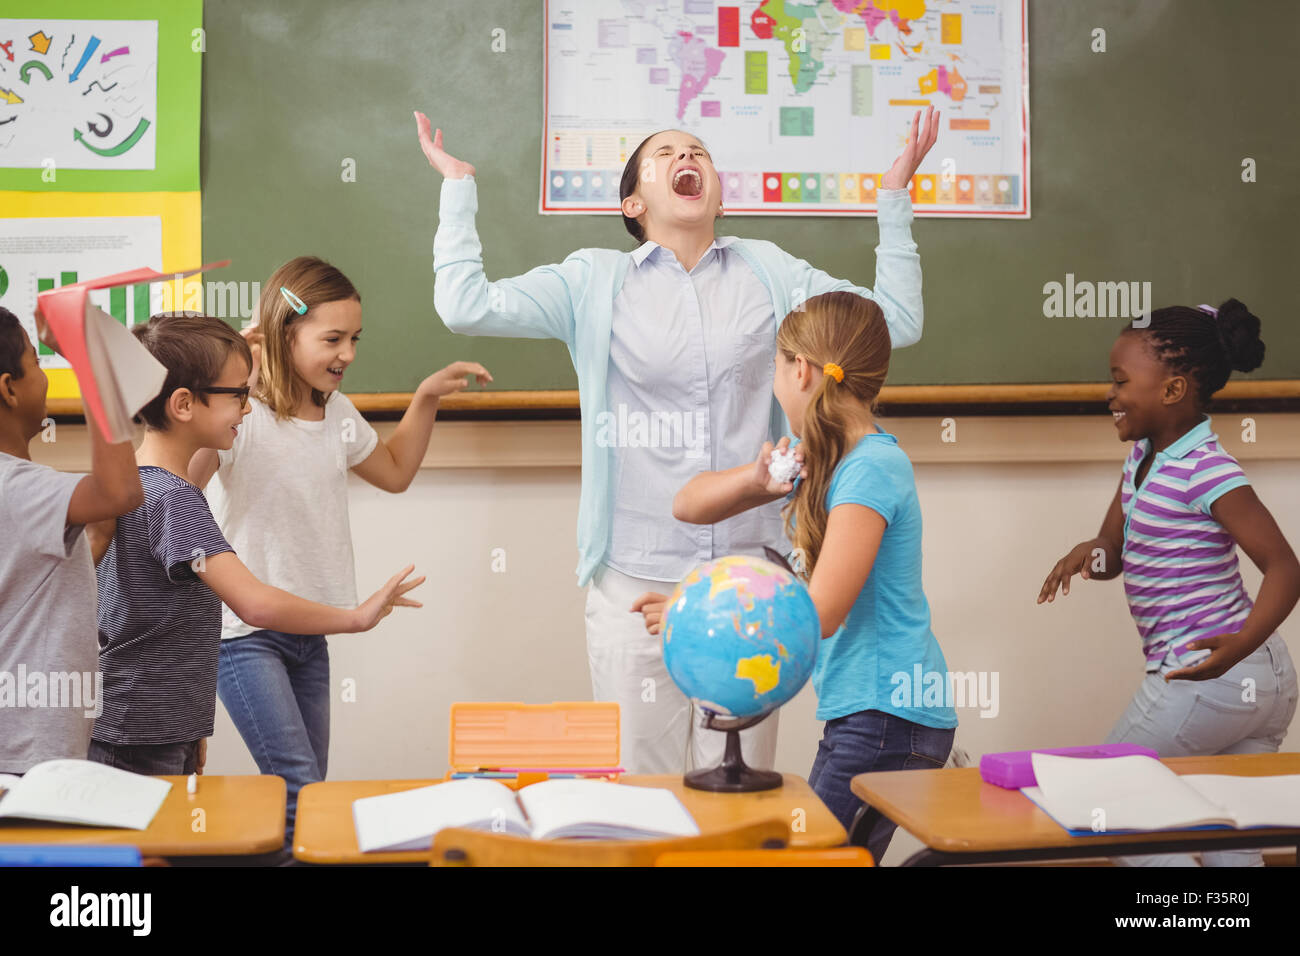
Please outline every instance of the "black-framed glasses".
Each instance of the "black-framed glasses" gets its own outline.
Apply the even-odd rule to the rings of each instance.
[[[225,387],[212,386],[208,387],[193,387],[191,391],[203,393],[216,394],[229,394],[239,396],[241,406],[246,404],[251,390],[250,386],[234,387]]]

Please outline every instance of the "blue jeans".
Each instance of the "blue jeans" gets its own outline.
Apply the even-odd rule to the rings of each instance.
[[[89,749],[87,759],[130,772],[145,775],[186,775],[196,772],[199,741],[194,741],[153,745],[126,745],[107,743],[92,739]]]
[[[1278,752],[1296,709],[1298,692],[1296,671],[1283,639],[1276,632],[1251,654],[1218,678],[1200,681],[1182,680],[1166,682],[1162,674],[1179,666],[1171,652],[1158,671],[1148,674],[1105,742],[1110,743],[1132,743],[1148,747],[1164,757]],[[1202,852],[1203,866],[1263,866],[1261,850],[1250,849]],[[1129,866],[1196,866],[1196,860],[1190,853],[1123,856],[1114,861]]]
[[[322,635],[299,635],[263,630],[245,636],[221,641],[217,693],[262,773],[284,777],[287,787],[286,846],[291,848],[298,792],[307,784],[324,780],[327,768],[330,704],[328,644]]]
[[[850,781],[857,774],[880,771],[942,768],[946,762],[955,736],[955,729],[931,728],[882,711],[865,710],[827,721],[809,779],[811,787],[846,829],[850,829],[861,802],[851,791]],[[897,825],[877,812],[864,821],[866,846],[877,863],[882,859]]]

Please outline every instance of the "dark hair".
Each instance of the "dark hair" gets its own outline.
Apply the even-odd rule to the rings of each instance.
[[[1149,326],[1127,330],[1144,336],[1157,358],[1168,368],[1191,379],[1194,384],[1196,401],[1201,408],[1208,405],[1212,396],[1224,386],[1233,370],[1248,372],[1261,366],[1266,348],[1260,337],[1260,320],[1239,300],[1231,298],[1218,307],[1217,315],[1200,308],[1185,306],[1166,307],[1152,312]]]
[[[16,315],[6,308],[0,306],[0,375],[7,373],[15,380],[23,378],[24,373],[22,362],[27,345],[22,325]]]
[[[619,193],[620,203],[632,194],[636,189],[639,179],[641,160],[641,153],[646,145],[653,137],[665,132],[671,132],[673,129],[664,129],[648,135],[636,148],[628,160],[621,177]],[[625,227],[630,234],[641,244],[645,241],[644,229],[637,221],[624,215],[623,219]]]
[[[180,388],[196,389],[212,386],[219,378],[226,362],[232,353],[241,355],[251,368],[252,361],[250,348],[242,336],[221,319],[197,313],[173,312],[153,315],[145,324],[134,327],[132,331],[151,353],[168,371],[161,392],[134,416],[136,422],[160,430],[167,428],[166,406],[172,394]],[[206,405],[206,393],[196,392],[198,399]]]
[[[662,130],[645,137],[632,153],[625,166],[620,182],[619,194],[620,204],[635,191],[638,183],[641,153],[647,143],[654,137],[668,130]],[[644,230],[638,221],[623,214],[623,221],[626,229],[638,243],[643,243],[645,239]]]

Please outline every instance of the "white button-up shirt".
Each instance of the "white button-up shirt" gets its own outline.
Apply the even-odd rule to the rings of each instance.
[[[677,492],[699,472],[732,468],[754,460],[763,442],[777,437],[770,434],[777,322],[768,290],[739,254],[726,250],[733,237],[717,237],[689,274],[670,250],[648,241],[636,250],[613,308],[608,387],[610,426],[605,432],[615,452],[612,540],[605,562],[626,575],[674,583],[700,562],[731,554],[763,555],[763,545],[787,552],[778,500],[712,525],[693,525],[672,518],[672,501]]]

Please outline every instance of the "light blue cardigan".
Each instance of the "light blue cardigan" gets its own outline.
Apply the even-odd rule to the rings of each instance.
[[[592,248],[576,250],[561,263],[537,267],[521,276],[489,282],[484,275],[481,245],[475,227],[477,195],[474,179],[444,180],[441,189],[438,228],[434,239],[435,309],[448,328],[457,333],[526,338],[556,338],[566,343],[578,377],[581,418],[582,466],[577,540],[579,549],[578,586],[585,586],[605,555],[611,538],[613,449],[596,445],[596,425],[607,404],[607,383],[613,306],[632,256],[626,251]],[[920,260],[910,233],[912,210],[907,190],[879,190],[877,211],[880,242],[876,249],[876,292],[836,279],[764,240],[739,239],[728,247],[741,255],[770,292],[777,323],[803,300],[829,291],[848,290],[875,300],[883,310],[895,349],[917,342],[921,335],[923,316]],[[772,437],[790,434],[789,423],[770,391]]]

